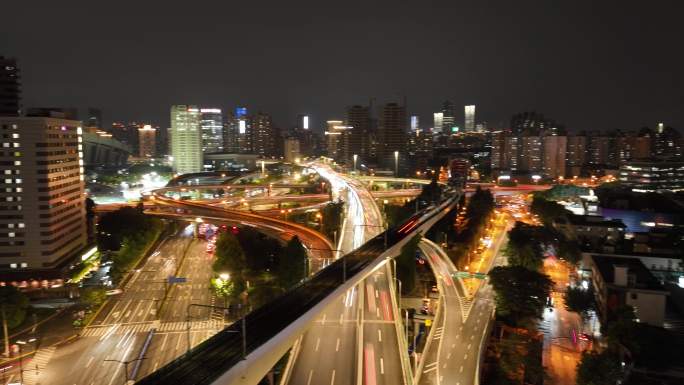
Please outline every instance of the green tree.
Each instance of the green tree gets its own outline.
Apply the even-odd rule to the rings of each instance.
[[[238,239],[231,232],[224,232],[220,234],[216,244],[216,259],[213,265],[213,270],[219,274],[226,272],[230,273],[232,280],[237,280],[242,278],[243,272],[246,267],[246,260],[244,251]]]
[[[5,345],[5,353],[9,355],[9,328],[13,328],[21,324],[25,317],[29,301],[27,297],[15,287],[10,285],[8,286],[0,286],[0,317],[2,318],[2,322]]]
[[[489,274],[491,283],[496,295],[496,311],[504,320],[513,325],[519,326],[535,319],[540,318],[550,292],[554,282],[547,275],[519,266],[496,266]]]
[[[341,200],[336,202],[331,202],[324,206],[321,211],[322,217],[322,225],[321,232],[327,236],[331,239],[335,238],[335,232],[339,232],[342,220],[342,213],[344,208],[344,204]]]
[[[400,253],[396,258],[397,274],[398,278],[402,283],[402,293],[406,294],[412,292],[415,286],[416,276],[416,258],[415,260],[416,252],[422,235],[416,235],[407,242],[401,249]]]
[[[294,236],[281,251],[278,261],[277,272],[278,280],[282,288],[287,289],[299,282],[306,276],[306,271],[307,255],[306,251],[298,237]]]
[[[94,308],[102,304],[106,299],[106,293],[104,288],[98,287],[91,287],[84,289],[82,293],[80,298],[82,302],[91,308]]]
[[[563,206],[553,201],[549,201],[538,195],[535,195],[531,204],[530,208],[531,212],[539,216],[543,223],[548,225],[552,223],[554,219],[564,216],[568,213]]]
[[[542,267],[544,255],[542,245],[538,238],[538,234],[534,234],[538,227],[526,225],[522,222],[516,222],[514,227],[508,233],[508,243],[504,251],[508,259],[509,265],[517,266],[521,266],[531,270],[537,271]]]
[[[577,372],[576,385],[615,385],[621,376],[620,366],[618,356],[609,350],[601,352],[587,351],[583,353],[580,362],[577,367]]]
[[[586,290],[580,287],[568,287],[564,295],[565,306],[566,310],[578,313],[584,320],[588,319],[590,311],[595,310],[595,300],[593,290],[590,289]]]

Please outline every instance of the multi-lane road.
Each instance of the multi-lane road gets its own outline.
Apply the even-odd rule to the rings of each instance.
[[[426,349],[423,354],[416,373],[416,383],[430,385],[448,384],[461,385],[474,384],[478,375],[481,350],[486,342],[486,334],[491,322],[494,305],[492,288],[489,284],[476,285],[474,293],[469,291],[457,275],[457,270],[448,257],[438,245],[424,239],[420,244],[420,249],[426,257],[438,280],[440,295],[437,313]],[[505,227],[495,231],[492,244],[483,257],[485,263],[480,265],[479,272],[487,273],[492,266],[505,263],[504,258],[499,255],[500,248],[505,239]]]
[[[212,304],[215,300],[208,286],[211,269],[211,257],[205,253],[205,242],[192,239],[192,228],[188,227],[164,241],[139,270],[133,272],[121,295],[112,297],[89,326],[83,330],[79,339],[56,350],[42,372],[37,383],[63,385],[119,384],[133,375],[135,362],[128,364],[128,373],[124,362],[137,358],[150,332],[154,330],[148,349],[137,371],[137,379],[185,351],[187,347],[185,309],[189,303]],[[191,341],[195,345],[223,328],[223,319],[217,320],[208,311],[192,321]],[[187,283],[169,286],[165,282],[169,276],[181,276],[187,279]]]

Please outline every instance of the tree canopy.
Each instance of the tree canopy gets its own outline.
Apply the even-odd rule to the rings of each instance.
[[[524,325],[528,322],[541,317],[544,307],[554,282],[546,275],[520,266],[496,266],[489,274],[491,283],[496,295],[497,313],[507,322],[516,326]]]
[[[397,273],[398,278],[402,283],[402,293],[409,293],[414,289],[416,280],[416,252],[422,235],[416,235],[408,241],[401,249],[400,255],[396,257]]]
[[[584,289],[580,287],[568,287],[564,295],[565,306],[566,310],[578,313],[585,321],[589,316],[589,312],[595,309],[595,301],[593,289]]]
[[[29,302],[27,297],[14,286],[9,285],[7,286],[0,286],[0,312],[1,310],[0,318],[4,317],[8,327],[11,328],[18,326],[23,322]]]
[[[620,365],[618,357],[611,351],[606,350],[602,352],[587,351],[583,352],[581,360],[577,367],[577,372],[576,385],[616,385],[616,380],[621,377]]]
[[[231,232],[222,232],[219,236],[216,243],[216,259],[213,265],[213,270],[220,274],[224,272],[230,273],[231,277],[235,280],[241,278],[247,265],[246,260],[245,253],[238,239]]]
[[[277,272],[281,287],[287,289],[299,282],[306,276],[306,271],[307,255],[306,251],[298,237],[294,236],[281,251],[278,259]]]

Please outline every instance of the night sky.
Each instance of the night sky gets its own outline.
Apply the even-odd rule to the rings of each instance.
[[[170,104],[197,104],[228,109],[240,105],[272,113],[277,124],[285,129],[294,124],[296,113],[309,113],[317,126],[327,119],[344,117],[344,107],[364,103],[374,96],[378,102],[401,101],[406,95],[410,113],[420,114],[424,126],[431,126],[431,113],[440,109],[442,100],[451,99],[458,105],[477,104],[478,120],[497,126],[507,123],[514,112],[537,110],[575,130],[633,129],[661,121],[681,129],[684,125],[684,30],[680,24],[681,10],[674,1],[521,1],[262,1],[115,1],[64,1],[4,1],[0,8],[0,55],[16,57],[22,72],[24,106],[92,106],[102,108],[106,121],[148,120],[167,126]]]

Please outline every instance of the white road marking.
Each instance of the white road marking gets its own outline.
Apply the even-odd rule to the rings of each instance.
[[[320,337],[319,339],[318,337],[316,342],[314,351],[318,351],[320,343]]]
[[[384,361],[382,357],[380,359],[380,366],[381,374],[384,374]]]
[[[307,384],[308,385],[312,384],[311,383],[312,376],[313,372],[313,370],[310,370],[308,377]]]
[[[452,354],[451,352],[447,355],[447,359],[450,359]]]
[[[336,348],[335,351],[337,352],[339,351],[340,339],[341,338],[337,338],[336,344]]]
[[[381,329],[378,329],[378,341],[381,342],[382,342],[382,336]]]
[[[467,346],[467,350],[470,350],[471,346],[470,342]]]
[[[88,368],[92,363],[94,359],[94,356],[91,356],[87,362],[85,366],[85,368]]]
[[[468,356],[467,352],[465,355],[464,353],[464,360],[467,360]]]
[[[335,371],[333,368],[332,372],[331,381],[330,380],[330,385],[334,385],[335,377]]]
[[[459,373],[462,373],[463,371],[463,366],[460,366]]]

